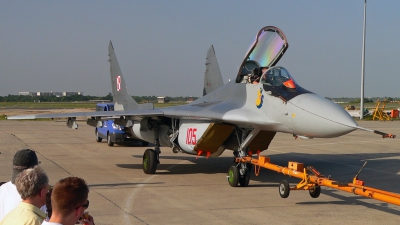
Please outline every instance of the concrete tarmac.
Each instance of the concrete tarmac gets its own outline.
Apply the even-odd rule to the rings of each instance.
[[[287,199],[282,199],[278,193],[278,183],[286,178],[293,186],[300,181],[262,168],[259,177],[252,174],[249,186],[233,188],[228,185],[226,174],[233,161],[232,152],[228,150],[223,153],[221,157],[206,159],[202,157],[196,160],[194,155],[174,154],[170,148],[163,148],[157,173],[153,175],[144,174],[142,168],[142,153],[149,147],[133,146],[118,146],[110,147],[104,142],[96,143],[94,129],[81,122],[78,130],[68,129],[64,122],[36,121],[0,121],[0,181],[9,181],[11,177],[13,156],[19,149],[30,148],[36,151],[42,166],[49,176],[51,184],[55,184],[59,179],[69,176],[84,177],[90,188],[89,198],[90,202],[89,213],[94,217],[96,225],[127,224],[357,224],[400,224],[400,207],[329,188],[323,187],[321,197],[314,199],[310,197],[308,191],[292,191]],[[368,164],[359,177],[369,186],[393,192],[400,193],[400,137],[395,139],[383,139],[378,135],[363,131],[356,131],[339,138],[304,140],[297,141],[289,134],[277,134],[267,151],[261,154],[270,156],[272,163],[286,166],[288,161],[303,162],[306,166],[311,165],[325,175],[331,175],[333,180],[350,182],[366,160]],[[377,122],[363,121],[358,124],[368,128],[400,135],[400,121]]]

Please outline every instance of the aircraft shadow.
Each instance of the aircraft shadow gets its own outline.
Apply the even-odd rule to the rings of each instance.
[[[312,166],[317,169],[320,173],[326,176],[330,175],[332,180],[343,182],[351,182],[366,160],[369,162],[359,175],[359,179],[363,180],[367,186],[391,192],[397,193],[400,188],[400,177],[398,173],[400,170],[400,153],[371,153],[349,154],[317,154],[295,153],[286,153],[282,154],[276,154],[269,156],[272,163],[286,167],[289,161],[303,162],[305,166]],[[230,166],[233,165],[233,157],[222,156],[224,157],[206,159],[203,157],[196,159],[195,156],[182,155],[172,156],[160,156],[161,165],[158,165],[156,174],[180,175],[183,174],[221,174],[221,179],[224,179]],[[339,190],[323,188],[321,193],[339,199],[336,201],[319,201],[301,202],[296,204],[334,204],[351,205],[355,204],[382,211],[398,215],[399,211],[393,208],[389,208],[387,203],[373,203],[363,202],[367,198],[360,196],[347,197],[340,194]],[[254,176],[254,165],[251,171],[251,179],[248,188],[266,188],[264,187],[277,188],[281,180],[286,180],[292,185],[299,183],[299,179],[282,175],[276,172],[261,168],[258,176]],[[142,169],[142,164],[117,164],[118,167],[133,169]],[[186,160],[191,163],[171,163],[163,164],[163,160],[179,160],[179,162]],[[135,158],[142,158],[142,155],[131,155]]]
[[[359,179],[366,181],[364,185],[393,192],[400,190],[400,178],[397,174],[400,170],[400,160],[393,157],[400,157],[400,153],[372,153],[350,154],[317,154],[295,153],[286,153],[282,154],[275,154],[270,156],[272,163],[283,166],[287,166],[288,161],[302,162],[306,166],[312,166],[325,176],[331,176],[331,179],[342,182],[351,182],[366,160],[368,162],[366,166],[359,175]],[[157,174],[217,174],[226,174],[230,166],[233,166],[233,157],[229,157],[225,156],[216,158],[211,158],[207,159],[203,157],[195,158],[195,156],[186,155],[164,156],[160,154],[160,163],[157,168]],[[259,176],[254,176],[254,167],[253,165],[251,180],[257,181],[261,183],[278,183],[282,180],[287,180],[291,183],[296,184],[300,181],[296,178],[292,178],[278,173],[261,168]],[[142,169],[142,164],[116,164],[118,167],[130,169]],[[179,160],[180,162],[186,160],[191,163],[183,163],[179,164],[163,163],[163,160]],[[142,158],[142,155],[131,155],[135,158]],[[391,181],[389,186],[386,181]],[[399,182],[392,182],[397,180]]]
[[[360,205],[368,208],[377,210],[385,212],[396,215],[399,215],[400,211],[396,209],[392,208],[389,208],[389,203],[382,202],[376,203],[372,203],[364,202],[367,198],[360,196],[355,195],[350,197],[344,196],[336,193],[342,193],[337,190],[331,189],[324,189],[321,191],[321,195],[326,195],[340,200],[336,201],[318,201],[302,202],[298,202],[295,204],[304,205],[320,205],[324,204],[337,205]]]
[[[137,183],[117,183],[101,184],[91,184],[87,186],[90,187],[111,187],[128,186],[132,186],[144,184],[143,185],[159,184],[163,184],[165,182],[149,182],[143,183],[139,182]]]
[[[115,144],[113,147],[113,148],[118,147],[145,147],[154,148],[155,145],[152,143],[148,143],[148,146],[143,146],[141,142],[131,141],[133,142],[128,142],[119,144]]]
[[[233,157],[229,157],[213,158],[206,159],[203,157],[197,159],[193,156],[160,156],[160,163],[157,167],[156,174],[183,175],[181,174],[210,174],[227,173],[228,169],[233,163]],[[142,170],[142,164],[117,164],[115,165],[121,168],[134,169],[138,169]],[[175,159],[181,161],[185,160],[194,164],[177,164],[163,163],[163,160],[167,159]],[[142,156],[134,155],[132,157],[138,158],[142,158]]]

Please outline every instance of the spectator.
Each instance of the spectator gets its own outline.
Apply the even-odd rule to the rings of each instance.
[[[51,198],[51,196],[53,188],[51,186],[47,194],[46,195],[46,203],[45,203],[47,214],[47,218],[46,218],[47,220],[51,217],[52,213]]]
[[[22,199],[16,188],[15,184],[15,180],[18,175],[24,170],[29,168],[33,168],[34,166],[38,165],[38,159],[36,154],[33,150],[27,149],[22,149],[15,154],[13,160],[13,167],[12,180],[0,186],[0,221],[12,210],[18,206]]]
[[[61,180],[54,185],[51,197],[52,214],[49,220],[42,223],[44,225],[61,225],[71,225],[76,224],[83,214],[85,210],[89,207],[89,203],[88,196],[89,191],[88,187],[86,183],[83,179],[76,177],[69,177]],[[93,217],[89,216],[89,219],[84,219],[83,224],[94,225]]]
[[[48,185],[49,180],[46,174],[39,166],[35,166],[34,168],[30,168],[23,171],[19,174],[15,180],[15,184],[20,195],[22,199],[18,206],[7,214],[0,223],[0,225],[13,225],[20,224],[39,225],[43,222],[46,217],[46,214],[38,208],[45,204],[46,199],[46,195],[50,187],[49,183]]]

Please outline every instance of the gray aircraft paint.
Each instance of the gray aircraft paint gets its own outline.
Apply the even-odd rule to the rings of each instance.
[[[222,77],[213,46],[211,46],[207,52],[206,63],[205,62],[206,67],[204,79],[204,81],[203,96],[208,94],[222,86],[224,85]]]
[[[130,96],[127,90],[125,81],[123,77],[113,46],[111,40],[108,47],[109,55],[110,70],[111,78],[111,82],[114,105],[114,109],[117,111],[126,110],[134,110],[139,108],[139,106],[137,102]]]

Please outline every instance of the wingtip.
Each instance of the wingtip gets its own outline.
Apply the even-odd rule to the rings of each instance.
[[[35,115],[17,115],[15,116],[8,116],[6,117],[8,121],[9,120],[21,120],[32,119],[36,119]]]

